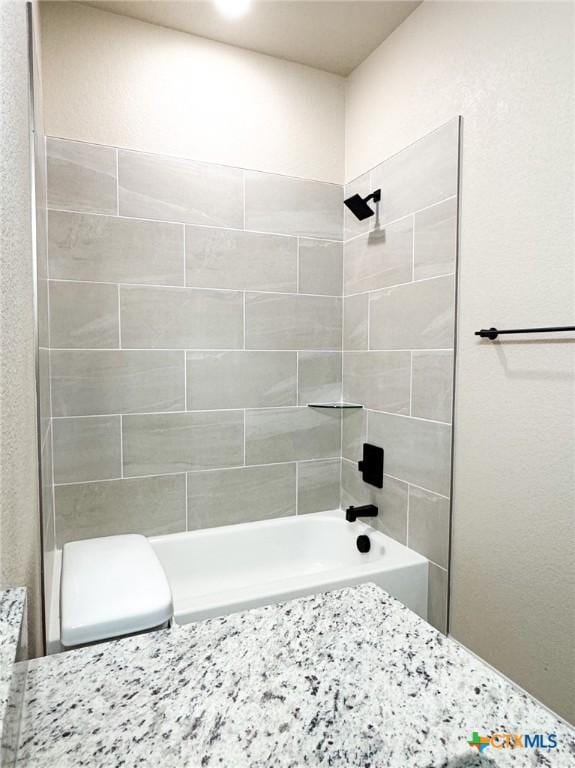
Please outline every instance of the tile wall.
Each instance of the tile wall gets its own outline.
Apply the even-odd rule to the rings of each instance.
[[[56,540],[58,546],[72,539],[132,531],[155,534],[337,508],[340,494],[341,414],[306,408],[308,401],[340,399],[342,362],[343,207],[341,186],[56,139],[48,139],[49,279]]]
[[[344,258],[343,398],[366,405],[364,410],[344,412],[342,448],[342,504],[374,502],[381,508],[376,527],[430,559],[429,617],[433,624],[445,631],[447,616],[451,465],[451,442],[457,238],[459,122],[456,118],[346,186],[345,196],[359,192],[363,196],[380,187],[383,195],[377,218],[359,222],[346,212]],[[355,467],[365,439],[385,448],[385,474],[383,490],[373,489],[362,483]]]
[[[372,501],[381,507],[377,527],[430,559],[429,613],[432,623],[445,630],[447,616],[459,126],[455,119],[346,186],[335,185],[58,139],[48,139],[49,338],[53,453],[56,545],[78,538],[134,531],[150,535],[316,511]],[[385,485],[381,492],[362,483],[355,465],[365,439],[385,447]],[[358,223],[342,206],[343,194],[370,193],[375,187],[383,190],[377,218]],[[307,402],[343,399],[363,403],[364,410],[340,412],[307,408]]]

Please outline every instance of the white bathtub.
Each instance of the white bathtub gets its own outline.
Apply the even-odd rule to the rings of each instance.
[[[293,598],[370,581],[379,585],[422,617],[427,619],[427,596],[428,562],[425,558],[360,521],[348,524],[342,511],[333,511],[154,537],[149,539],[166,572],[172,590],[175,622],[183,624]],[[356,547],[357,535],[367,533],[372,541],[369,554],[361,554]]]

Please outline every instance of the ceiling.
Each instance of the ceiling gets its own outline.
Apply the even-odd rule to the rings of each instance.
[[[210,0],[139,0],[112,0],[90,1],[84,4],[107,11],[306,65],[340,75],[346,76],[359,64],[420,4],[421,0],[411,2],[406,0],[319,0],[256,0],[247,14],[238,20],[223,17]]]

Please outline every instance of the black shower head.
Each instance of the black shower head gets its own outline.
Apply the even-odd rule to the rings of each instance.
[[[345,200],[344,203],[348,208],[360,221],[373,216],[376,212],[367,204],[371,200],[377,204],[381,198],[381,190],[378,189],[363,199],[358,193]]]

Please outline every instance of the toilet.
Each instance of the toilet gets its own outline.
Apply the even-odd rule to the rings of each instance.
[[[129,534],[70,542],[64,545],[62,559],[60,607],[60,642],[66,649],[166,627],[173,614],[172,595],[166,575],[153,549],[144,535]]]

